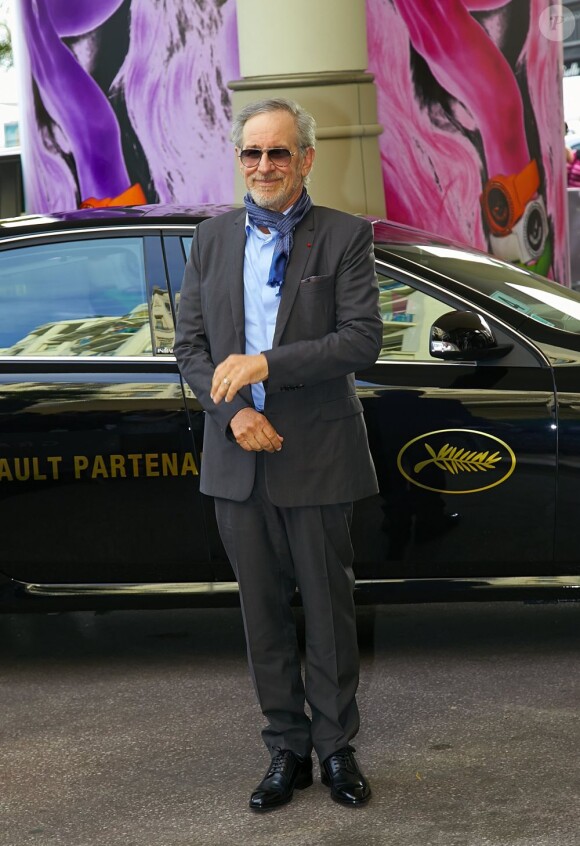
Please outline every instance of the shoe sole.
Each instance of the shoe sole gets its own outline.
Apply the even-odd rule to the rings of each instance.
[[[331,791],[331,799],[337,803],[345,806],[352,807],[360,807],[365,805],[371,800],[371,795],[370,795],[363,799],[359,800],[348,800],[341,798],[336,795]]]
[[[293,792],[286,798],[282,799],[282,800],[264,807],[259,807],[249,804],[249,808],[252,812],[259,813],[266,813],[277,809],[290,802],[293,797]],[[294,789],[302,790],[307,788],[313,784],[313,778],[311,773],[298,777],[294,785]]]
[[[354,800],[350,800],[340,797],[334,793],[329,779],[324,772],[321,775],[321,781],[323,785],[330,788],[331,799],[339,804],[341,804],[350,807],[355,807],[362,806],[368,803],[373,793],[369,792],[368,796],[363,799]]]

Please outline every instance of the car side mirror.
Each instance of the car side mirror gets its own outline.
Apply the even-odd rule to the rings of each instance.
[[[514,347],[510,344],[498,344],[492,331],[484,318],[476,312],[464,311],[451,311],[440,316],[431,326],[429,346],[430,353],[433,357],[451,361],[478,360],[500,358],[505,355]]]

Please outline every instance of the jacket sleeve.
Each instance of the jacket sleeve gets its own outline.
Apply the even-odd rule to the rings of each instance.
[[[231,402],[215,405],[210,396],[211,383],[216,365],[211,354],[210,340],[207,335],[203,304],[202,287],[202,266],[200,244],[201,234],[199,225],[194,233],[190,254],[185,270],[179,304],[174,351],[181,374],[196,396],[204,410],[212,417],[223,433],[227,433],[230,421],[237,412],[249,405],[238,393]]]
[[[360,219],[340,260],[335,276],[335,308],[336,320],[335,331],[316,339],[300,340],[282,344],[264,353],[268,362],[269,372],[266,391],[271,393],[288,384],[314,385],[320,382],[340,377],[371,365],[376,361],[382,345],[382,320],[380,315],[378,284],[374,266],[374,256],[371,225],[366,221]]]

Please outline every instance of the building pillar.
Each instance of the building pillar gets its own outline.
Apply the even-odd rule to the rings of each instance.
[[[377,122],[377,99],[373,75],[366,72],[368,62],[365,0],[295,0],[290,4],[284,0],[239,0],[237,10],[241,79],[230,82],[234,113],[251,101],[273,97],[284,97],[295,100],[315,117],[317,124],[317,155],[309,189],[315,203],[335,207],[346,211],[384,217],[386,213],[378,138],[383,129]],[[240,202],[246,190],[240,174],[236,172],[235,200]]]

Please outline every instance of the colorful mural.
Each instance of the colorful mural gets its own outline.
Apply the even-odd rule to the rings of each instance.
[[[369,62],[377,87],[379,120],[384,126],[380,147],[388,218],[439,233],[566,281],[568,276],[566,194],[564,171],[561,96],[561,42],[546,37],[539,22],[550,0],[366,0]],[[235,0],[77,0],[19,0],[23,40],[23,160],[27,211],[40,211],[123,202],[226,203],[232,201],[234,165],[229,138],[231,103],[228,82],[239,77]]]
[[[229,128],[231,121],[231,104],[226,82],[239,76],[234,0],[199,3],[188,0],[80,0],[20,0],[21,27],[26,51],[21,64],[23,119],[23,162],[27,211],[39,212],[115,202],[171,202],[189,204],[227,201],[233,194],[233,170],[223,166],[227,155],[230,160]]]
[[[540,25],[542,12],[548,8],[548,0],[366,0],[370,71],[376,75],[380,117],[385,129],[380,141],[388,218],[445,235],[564,281],[568,279],[566,195],[563,153],[563,117],[561,105],[561,42],[547,38]]]

